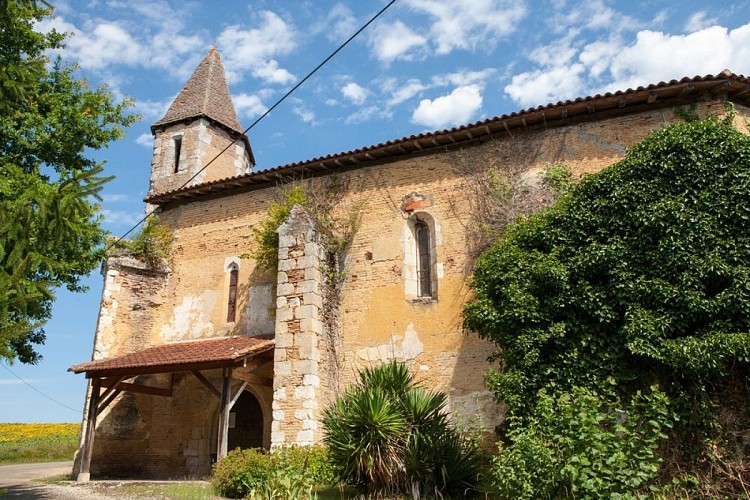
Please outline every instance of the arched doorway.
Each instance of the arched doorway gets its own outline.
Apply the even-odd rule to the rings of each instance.
[[[255,396],[250,391],[244,391],[234,405],[230,413],[230,419],[228,433],[228,449],[232,450],[239,447],[243,449],[252,448],[261,448],[263,445],[263,416],[260,404]]]

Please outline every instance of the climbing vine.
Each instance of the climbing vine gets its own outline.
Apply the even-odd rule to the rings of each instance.
[[[507,226],[522,217],[530,215],[553,204],[558,197],[568,191],[573,184],[571,169],[563,162],[564,136],[552,158],[543,156],[541,152],[542,138],[534,133],[501,141],[493,140],[486,143],[453,152],[450,157],[451,165],[463,181],[458,191],[461,201],[451,200],[452,205],[463,212],[463,206],[469,205],[466,227],[471,262],[502,236]],[[546,167],[540,171],[532,168],[546,162]]]
[[[586,179],[552,207],[506,228],[505,236],[480,257],[471,281],[477,297],[464,308],[465,326],[496,343],[502,363],[487,375],[486,382],[509,407],[503,455],[496,467],[497,478],[509,497],[535,496],[608,497],[613,494],[629,496],[692,476],[696,496],[717,497],[747,495],[750,467],[744,462],[750,426],[748,367],[750,363],[750,233],[750,139],[733,128],[730,114],[725,120],[713,118],[667,126],[629,150],[624,160]],[[594,463],[603,446],[625,475]],[[542,482],[529,487],[522,470],[541,471],[548,466],[557,473],[539,476]],[[515,474],[516,482],[502,481]]]
[[[116,247],[122,249],[126,249],[136,258],[146,263],[153,269],[157,269],[163,266],[166,261],[171,257],[171,253],[173,237],[173,233],[170,228],[159,223],[157,216],[153,215],[148,217],[138,234],[131,240],[120,240]]]

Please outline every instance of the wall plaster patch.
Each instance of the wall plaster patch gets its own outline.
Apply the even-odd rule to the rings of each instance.
[[[388,343],[376,346],[358,350],[357,354],[360,359],[372,362],[372,361],[385,362],[392,360],[405,361],[415,359],[424,352],[424,347],[419,338],[413,323],[409,323],[403,337],[399,335],[394,334]]]
[[[162,338],[167,341],[204,338],[213,336],[214,328],[210,320],[211,313],[216,306],[218,293],[211,291],[206,291],[201,295],[184,297],[182,303],[175,307],[170,322],[162,327],[161,332]]]

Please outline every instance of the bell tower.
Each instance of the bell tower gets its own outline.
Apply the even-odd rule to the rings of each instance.
[[[190,179],[189,186],[250,173],[255,163],[250,143],[241,126],[232,102],[220,56],[216,49],[212,48],[201,62],[162,118],[151,126],[154,139],[149,196],[160,194],[179,189]],[[204,170],[200,170],[228,146],[230,147]]]

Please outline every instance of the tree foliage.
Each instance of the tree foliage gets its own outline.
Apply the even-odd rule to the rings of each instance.
[[[695,408],[706,408],[708,387],[723,380],[738,365],[748,366],[750,353],[750,140],[725,121],[712,118],[663,128],[629,151],[624,160],[595,175],[588,177],[550,209],[519,222],[478,261],[472,283],[477,298],[464,307],[465,326],[498,344],[502,367],[486,376],[498,399],[508,403],[510,415],[517,418],[510,428],[526,428],[540,418],[541,393],[555,398],[568,397],[580,388],[604,392],[620,406],[627,406],[634,394],[658,382],[683,422],[710,428],[710,411],[696,417]]]
[[[81,291],[80,278],[90,272],[100,261],[105,234],[99,225],[98,193],[108,178],[102,175],[102,166],[89,157],[90,151],[101,148],[122,135],[122,127],[129,125],[135,118],[126,113],[127,102],[117,104],[110,92],[103,88],[91,90],[85,81],[75,76],[75,68],[58,59],[50,62],[45,53],[63,47],[64,36],[53,30],[45,34],[34,32],[34,24],[51,13],[32,2],[8,0],[2,7],[0,37],[0,358],[32,363],[40,359],[33,346],[44,342],[44,332],[41,327],[50,314],[55,288],[63,286],[72,291]]]

